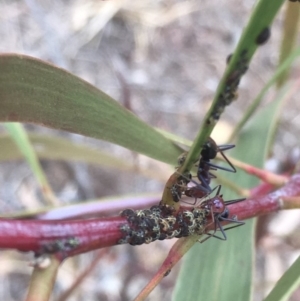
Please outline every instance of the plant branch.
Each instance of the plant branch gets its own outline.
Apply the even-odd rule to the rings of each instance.
[[[58,269],[60,265],[61,261],[55,256],[51,256],[49,264],[47,267],[41,267],[38,265],[35,266],[32,276],[26,301],[48,301],[52,292],[56,277]]]
[[[127,229],[127,234],[140,229],[141,225],[135,219],[134,230],[127,216],[118,216],[116,217],[110,217],[86,220],[68,221],[15,220],[7,219],[0,219],[0,248],[5,248],[14,249],[22,251],[33,251],[39,255],[49,253],[57,253],[62,258],[79,254],[100,248],[107,247],[127,242],[125,238],[124,229]],[[276,191],[263,196],[252,197],[242,202],[234,204],[228,206],[231,216],[236,215],[239,220],[243,220],[289,208],[299,208],[300,204],[299,200],[300,194],[300,174],[293,175],[287,184]],[[181,212],[185,210],[190,211],[194,210],[194,206],[182,206],[179,212],[172,211],[167,218],[171,218],[175,217]],[[201,228],[198,232],[199,234],[204,231],[205,225]],[[204,220],[199,219],[200,223],[204,223]],[[209,224],[209,217],[207,217],[207,224]],[[139,220],[143,221],[143,217]],[[192,231],[190,234],[196,233]]]
[[[135,301],[140,301],[144,300],[159,283],[165,277],[171,272],[171,270],[175,265],[183,256],[194,244],[199,238],[199,236],[194,236],[196,240],[192,240],[187,238],[183,238],[177,241],[173,246],[169,252],[168,256],[167,257],[163,263],[160,268],[151,280],[144,288],[134,300]]]
[[[283,185],[288,182],[289,178],[290,177],[286,176],[275,174],[266,170],[258,168],[254,166],[243,162],[234,158],[228,156],[228,158],[233,165],[241,169],[245,172],[249,174],[254,175],[263,181],[272,185],[279,187]]]

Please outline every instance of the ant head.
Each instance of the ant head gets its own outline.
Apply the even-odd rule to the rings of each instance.
[[[212,212],[216,214],[221,214],[225,211],[226,207],[226,206],[222,197],[222,196],[218,195],[214,197],[214,198],[210,200],[211,204],[210,204]]]
[[[209,138],[204,145],[202,151],[201,150],[201,155],[204,160],[208,160],[213,159],[216,157],[218,151],[218,147],[214,140],[211,138]]]

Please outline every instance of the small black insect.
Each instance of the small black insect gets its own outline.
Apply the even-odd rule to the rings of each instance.
[[[232,164],[224,154],[223,152],[232,148],[236,145],[222,145],[218,146],[215,141],[210,137],[205,144],[201,152],[197,174],[198,178],[205,190],[212,191],[209,185],[212,178],[216,177],[208,171],[220,169],[226,171],[235,173],[237,171]],[[221,154],[230,167],[230,168],[223,167],[212,163],[211,164],[210,160],[216,158],[218,152]]]
[[[269,27],[267,27],[263,29],[257,37],[256,40],[256,44],[261,45],[265,44],[268,40],[270,38],[271,32]]]
[[[227,66],[229,64],[231,59],[233,55],[234,54],[229,54],[226,59]]]

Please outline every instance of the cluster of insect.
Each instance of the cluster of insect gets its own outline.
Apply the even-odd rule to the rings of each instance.
[[[74,237],[69,237],[65,238],[53,240],[46,242],[41,241],[41,250],[35,253],[35,257],[39,257],[44,254],[52,254],[60,252],[63,254],[76,248],[80,245],[80,242],[78,238]]]
[[[243,199],[237,199],[225,202],[221,193],[221,185],[217,186],[212,190],[210,186],[211,179],[216,177],[211,171],[223,170],[229,172],[235,173],[237,171],[223,152],[234,147],[234,145],[224,145],[218,146],[212,138],[209,138],[203,147],[197,166],[197,176],[199,183],[193,180],[190,173],[177,175],[169,188],[173,201],[177,202],[181,201],[183,196],[194,199],[191,209],[175,211],[172,207],[164,204],[158,205],[146,210],[135,210],[127,209],[121,212],[121,216],[127,218],[127,223],[123,224],[120,229],[124,236],[119,241],[120,244],[127,243],[133,245],[138,245],[151,242],[157,240],[169,239],[175,237],[182,237],[197,234],[207,234],[206,238],[199,242],[202,242],[213,236],[223,241],[227,239],[225,231],[245,224],[237,219],[236,215],[231,217],[227,206],[245,200]],[[244,49],[238,54],[234,70],[227,76],[224,87],[218,98],[218,104],[206,122],[208,124],[216,123],[224,110],[237,96],[237,90],[241,77],[245,74],[248,69],[249,57],[248,50]],[[256,37],[255,44],[259,46],[265,44],[271,35],[270,27],[264,27]],[[223,167],[212,163],[211,160],[215,159],[219,152],[230,167]],[[186,157],[186,152],[178,158],[179,169],[184,162]],[[221,222],[230,222],[236,224],[224,229]],[[227,64],[231,62],[232,54],[227,59]],[[217,235],[217,231],[222,234]],[[189,186],[192,182],[193,186]],[[213,232],[210,233],[211,228]]]
[[[141,210],[137,210],[127,209],[121,212],[121,216],[127,218],[127,223],[123,224],[120,229],[124,236],[118,241],[119,244],[123,244],[127,243],[133,245],[147,244],[157,240],[161,240],[184,237],[194,234],[200,235],[205,231],[205,227],[207,223],[207,209],[199,207],[200,208],[195,207],[188,210],[181,210],[175,213],[175,209],[171,206],[165,205],[156,205],[149,209]]]
[[[234,145],[224,145],[218,146],[212,138],[209,138],[202,149],[199,161],[197,165],[197,176],[199,183],[193,180],[191,174],[181,175],[180,174],[176,182],[170,189],[174,202],[179,202],[182,198],[183,194],[184,196],[195,199],[192,205],[198,208],[204,209],[211,218],[211,222],[205,227],[207,228],[213,223],[213,234],[205,230],[204,233],[208,235],[202,242],[210,237],[214,237],[223,240],[227,239],[225,231],[244,224],[243,222],[239,221],[234,217],[229,218],[229,211],[227,206],[245,200],[244,198],[227,201],[225,202],[222,195],[220,193],[221,189],[221,185],[216,186],[215,188],[211,189],[210,185],[211,179],[216,178],[216,176],[210,171],[223,170],[229,172],[235,173],[236,169],[224,154],[223,152],[234,147]],[[212,163],[211,160],[216,158],[216,157],[219,152],[230,167],[225,167]],[[236,224],[228,228],[224,229],[221,223],[224,221]],[[182,165],[185,159],[184,154],[178,158],[178,164]],[[221,232],[220,236],[216,235],[217,231]],[[189,186],[192,182],[193,186]]]
[[[199,183],[193,180],[190,173],[182,175],[178,174],[176,182],[169,188],[174,202],[184,201],[183,196],[194,199],[193,203],[189,203],[190,206],[185,208],[183,206],[177,212],[171,205],[160,204],[144,210],[137,210],[127,209],[121,212],[121,216],[127,218],[127,223],[123,224],[120,229],[123,235],[118,243],[121,244],[127,243],[133,245],[138,245],[150,243],[156,240],[160,240],[184,237],[192,235],[198,235],[207,234],[206,238],[202,239],[201,242],[213,237],[223,240],[227,239],[225,232],[227,230],[245,224],[234,217],[230,217],[229,211],[227,205],[239,202],[245,199],[238,199],[225,202],[221,193],[221,185],[216,186],[213,190],[210,186],[211,179],[216,178],[211,172],[219,169],[230,172],[236,172],[236,170],[223,152],[234,147],[234,145],[227,145],[217,146],[214,140],[209,138],[202,150],[197,167],[197,176]],[[228,164],[229,168],[217,165],[211,162],[217,155],[219,152]],[[178,164],[181,166],[185,160],[186,153],[178,157]],[[231,222],[236,224],[228,228],[224,229],[221,222]],[[213,232],[208,231],[212,228]],[[221,234],[217,235],[218,230]]]
[[[235,63],[235,67],[233,71],[227,76],[224,87],[218,97],[218,105],[214,109],[210,117],[206,122],[208,124],[212,124],[217,122],[225,109],[225,107],[229,105],[234,100],[238,98],[238,92],[237,92],[240,81],[243,75],[247,72],[248,68],[250,55],[248,49],[244,49],[239,52]],[[264,27],[256,37],[255,40],[255,45],[260,46],[267,42],[271,35],[271,31],[269,27]],[[232,58],[232,54],[227,57],[226,63],[229,64]]]

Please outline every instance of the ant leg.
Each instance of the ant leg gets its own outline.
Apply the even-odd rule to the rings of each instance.
[[[209,234],[208,232],[208,236],[209,235],[212,237],[216,238],[220,240],[225,240],[223,241],[227,240],[227,237],[224,231],[225,231],[220,222],[219,217],[215,219],[216,221],[216,226],[215,230],[213,234]],[[218,228],[219,228],[223,236],[224,237],[222,237],[215,235],[216,232]]]
[[[221,233],[222,231],[223,237],[223,238],[218,236],[214,234],[206,233],[206,234],[210,236],[208,237],[212,237],[222,240],[227,240],[227,236],[226,236],[224,231],[225,231],[241,226],[245,224],[244,222],[238,221],[234,221],[239,224],[223,229],[225,228],[221,227],[220,228]],[[207,239],[206,237],[205,241]]]
[[[211,223],[207,225],[207,227],[211,225],[212,224],[214,224],[214,230],[213,234],[208,233],[210,232],[206,232],[204,233],[208,236],[202,240],[199,240],[200,243],[202,243],[212,237],[213,237],[215,232],[216,232],[217,226],[217,220],[214,215],[212,210],[211,209],[212,221]],[[219,192],[219,189],[218,190]]]
[[[227,170],[231,172],[236,173],[236,169],[235,168],[229,160],[224,154],[222,151],[221,154],[226,161],[230,166],[232,169],[231,171],[229,170]]]
[[[203,233],[207,235],[208,236],[203,239],[198,241],[201,243],[205,242],[207,240],[212,237],[214,237],[214,233],[216,232],[216,229],[215,229],[213,234],[211,234],[208,232]],[[217,227],[216,222],[217,221],[214,221],[215,227],[216,228]]]
[[[228,144],[224,145],[220,145],[219,144],[218,149],[223,152],[224,151],[231,149],[235,147],[235,145],[231,144]]]
[[[246,198],[239,198],[241,199],[237,199],[228,201],[225,202],[226,206],[229,205],[240,202],[246,200]]]
[[[207,236],[206,238],[198,242],[202,243],[212,237],[216,238],[223,241],[227,240],[227,237],[224,231],[227,229],[223,229],[223,228],[220,222],[219,217],[214,217],[215,221],[214,220],[215,227],[214,232],[212,234],[208,232],[204,234],[208,235]],[[215,235],[216,232],[218,228],[219,228],[223,236],[224,237],[222,237]]]
[[[232,164],[227,158],[228,157],[225,157],[223,153],[221,153],[224,158],[229,165],[230,165],[231,169],[217,165],[210,162],[205,163],[210,167],[210,169],[214,168],[214,170],[218,169],[234,173],[236,172],[236,170],[234,166]]]
[[[222,186],[221,185],[217,185],[212,191],[216,190],[217,189],[216,195],[217,197],[220,193],[221,188]]]
[[[203,240],[199,240],[198,239],[199,243],[203,243],[204,242],[213,236],[208,233],[204,233],[207,234],[207,238],[206,236]]]
[[[231,219],[224,218],[220,216],[216,219],[215,217],[215,229],[213,233],[205,233],[209,236],[199,242],[201,243],[205,241],[211,237],[213,237],[223,241],[227,240],[227,235],[226,237],[225,231],[241,226],[245,224],[244,222]],[[229,227],[224,229],[221,224],[220,221],[230,221],[236,223],[236,225]],[[216,232],[218,228],[219,228],[221,232],[223,237],[222,237],[215,235]]]
[[[220,221],[226,221],[231,222],[236,224],[236,225],[226,228],[226,230],[227,230],[241,226],[245,224],[245,222],[239,221],[235,219],[231,218],[225,218],[221,216],[219,218]]]
[[[224,231],[228,230],[241,226],[245,224],[245,222],[237,221],[235,222],[239,224],[232,226],[225,229],[224,230]]]
[[[226,150],[227,150],[234,147],[234,144],[233,146],[231,145],[233,147],[229,147],[229,144],[226,149],[226,146],[221,146],[221,148],[219,147],[220,152],[222,156],[229,165],[230,166],[232,170],[231,171],[229,170],[227,171],[234,172],[235,174],[236,170],[235,168],[232,164],[224,154],[223,151]]]

